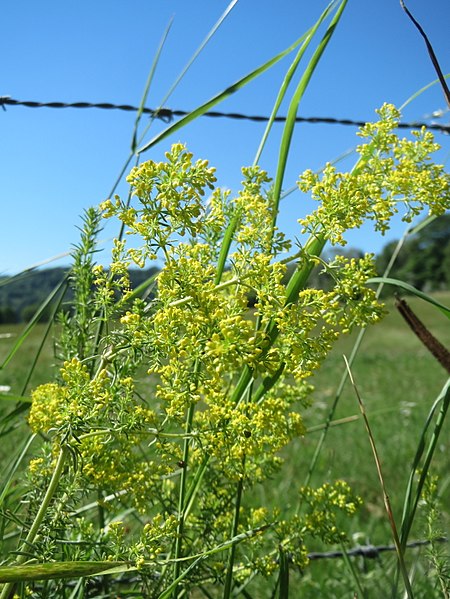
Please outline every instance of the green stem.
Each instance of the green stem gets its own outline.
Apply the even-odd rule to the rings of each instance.
[[[183,464],[181,476],[180,487],[178,510],[178,520],[177,535],[175,545],[174,580],[177,580],[180,575],[181,562],[177,560],[182,557],[182,547],[185,518],[186,496],[190,442],[189,434],[191,430],[193,418],[195,410],[195,404],[191,403],[188,410],[185,426],[185,430],[186,436],[184,440],[183,453]],[[177,586],[174,589],[173,597],[176,598],[177,594]],[[195,372],[198,372],[198,362],[195,366]]]
[[[296,302],[300,291],[306,286],[309,277],[315,265],[312,260],[308,260],[305,264],[293,274],[286,288],[286,298],[285,305],[291,304]],[[249,367],[245,365],[232,396],[231,401],[237,404],[251,383],[253,375],[253,370]],[[321,253],[326,243],[326,239],[322,235],[318,234],[310,237],[303,250],[303,254],[310,257],[319,256]],[[276,374],[263,380],[256,392],[254,396],[258,400],[277,382],[284,370],[284,365],[282,364]],[[270,342],[267,350],[273,346],[279,334],[279,331],[274,323],[267,327],[267,331],[270,336]]]
[[[233,571],[236,549],[236,543],[230,546],[228,562],[226,578],[224,587],[223,598],[227,599],[231,596],[231,592],[233,579]],[[238,531],[240,511],[243,488],[243,478],[240,478],[237,487],[235,510],[232,531],[232,539],[236,536]]]
[[[60,451],[52,477],[40,507],[37,513],[26,538],[19,549],[19,554],[15,563],[20,566],[27,560],[30,547],[34,542],[51,501],[60,481],[68,451],[67,446],[63,446]],[[13,590],[15,583],[7,583],[3,588],[0,597],[0,599],[8,599]]]
[[[228,256],[234,235],[241,216],[240,211],[238,211],[233,217],[228,226],[225,232],[221,247],[216,271],[216,275],[214,283],[215,285],[219,285],[224,271],[226,260]]]

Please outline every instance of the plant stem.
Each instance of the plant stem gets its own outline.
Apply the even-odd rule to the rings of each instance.
[[[188,470],[188,465],[190,445],[190,438],[189,434],[191,431],[193,418],[195,410],[195,403],[191,403],[188,409],[185,426],[185,434],[187,435],[184,440],[183,449],[183,464],[181,476],[180,487],[178,510],[178,523],[175,547],[174,580],[177,580],[180,574],[180,569],[181,565],[179,559],[182,554],[182,538],[185,520],[186,493]],[[197,360],[194,367],[194,377],[198,373],[199,365]],[[172,594],[175,599],[177,595],[177,585]]]
[[[397,553],[398,563],[403,579],[408,599],[413,599],[413,593],[406,566],[404,557],[405,547],[401,545],[393,513],[382,470],[381,463],[378,452],[362,399],[356,385],[346,357],[344,355],[344,360],[348,371],[350,380],[354,389],[365,425],[371,447],[373,454],[383,496],[386,511],[391,528],[393,538]]]
[[[236,550],[236,545],[234,543],[231,547],[230,546],[226,578],[224,587],[223,598],[228,599],[230,598],[233,579],[233,568]],[[235,509],[232,531],[232,539],[236,536],[238,531],[239,519],[242,496],[243,488],[243,478],[241,477],[238,482],[237,489]]]
[[[33,522],[26,538],[19,549],[20,553],[16,560],[16,565],[21,565],[27,560],[27,556],[25,552],[29,551],[29,546],[33,544],[46,513],[60,480],[68,453],[68,448],[65,444],[61,448],[53,474],[43,500]],[[0,599],[8,599],[14,587],[14,583],[7,583],[3,588],[0,597]]]

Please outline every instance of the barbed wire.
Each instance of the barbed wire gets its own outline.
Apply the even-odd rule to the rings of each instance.
[[[344,553],[343,551],[317,552],[312,552],[308,554],[309,560],[327,559],[334,558],[343,558],[344,556],[355,557],[362,557],[372,559],[380,557],[380,554],[384,552],[396,551],[395,545],[381,545],[377,546],[367,545],[350,549]],[[439,537],[432,540],[421,540],[413,541],[407,544],[405,548],[416,548],[429,545],[433,542],[445,543],[449,540],[445,537]]]
[[[396,547],[393,545],[389,545],[375,546],[369,545],[367,546],[362,546],[346,551],[345,554],[341,551],[318,553],[308,553],[307,557],[311,560],[335,558],[345,557],[344,555],[352,557],[359,556],[367,558],[377,558],[381,552],[390,551],[395,551]],[[142,580],[134,575],[129,576],[125,575],[121,577],[120,582],[129,584],[138,583]],[[428,540],[409,542],[406,546],[408,548],[415,548],[430,544],[432,541]],[[94,585],[100,583],[103,578],[100,576],[94,576],[90,578],[90,583]],[[432,542],[447,542],[447,538],[445,537],[434,538]],[[76,583],[68,582],[68,586],[74,586]]]
[[[22,106],[32,108],[71,108],[88,109],[93,108],[109,110],[118,110],[132,112],[137,112],[139,107],[126,104],[79,102],[72,102],[68,103],[59,101],[45,102],[15,99],[8,96],[0,96],[0,105],[5,111],[7,106]],[[294,120],[299,123],[322,124],[335,124],[360,127],[365,125],[367,121],[356,120],[347,118],[341,119],[330,117],[303,117],[299,116]],[[268,122],[271,117],[259,115],[248,115],[240,113],[229,112],[207,111],[201,116],[258,122]],[[144,107],[142,113],[151,115],[167,123],[171,122],[176,117],[189,115],[189,111],[164,108],[155,109]],[[396,126],[405,129],[420,129],[424,127],[431,130],[439,131],[446,134],[450,134],[450,125],[434,123],[416,122],[407,123],[401,122]],[[278,123],[286,121],[287,116],[276,116],[273,120]]]

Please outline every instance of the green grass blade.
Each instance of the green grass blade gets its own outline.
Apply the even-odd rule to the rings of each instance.
[[[393,279],[388,277],[373,277],[366,282],[370,284],[375,283],[379,283],[391,285],[401,288],[413,295],[415,295],[420,298],[437,307],[446,317],[450,319],[450,308],[441,303],[434,298],[428,295],[409,284],[397,279]]]
[[[19,453],[18,457],[14,458],[9,467],[5,469],[5,476],[2,480],[2,484],[3,488],[0,494],[0,506],[3,505],[4,500],[8,492],[14,476],[27,453],[30,447],[37,435],[33,434],[28,438],[26,438],[19,449]]]
[[[240,218],[240,214],[236,213],[229,224],[226,229],[223,240],[221,246],[216,270],[216,274],[214,282],[215,285],[219,285],[224,271],[225,265],[230,249],[235,232],[237,226]]]
[[[123,562],[115,562],[101,561],[97,562],[83,561],[70,561],[66,562],[55,562],[40,564],[0,567],[0,583],[14,583],[26,581],[62,579],[71,579],[81,577],[87,577],[102,574],[106,574],[112,569],[117,566],[122,566]]]
[[[144,90],[136,116],[132,137],[131,148],[132,153],[134,154],[138,145],[137,136],[139,125],[151,86],[161,54],[163,48],[168,36],[173,21],[173,17],[167,26],[157,50],[148,75]],[[156,115],[152,115],[152,119],[156,118]]]
[[[408,599],[413,599],[413,593],[409,577],[405,560],[405,549],[401,543],[391,504],[390,498],[388,493],[377,446],[373,434],[371,426],[368,419],[364,403],[355,382],[347,359],[344,354],[344,359],[349,375],[350,381],[353,387],[360,409],[365,426],[374,459],[382,493],[385,507],[392,533],[394,543],[396,550],[399,568],[404,582],[406,592]]]
[[[194,505],[195,500],[199,491],[200,491],[203,477],[206,471],[207,466],[209,462],[209,456],[204,459],[200,466],[198,468],[194,478],[192,481],[190,486],[187,491],[185,501],[185,510],[184,508],[185,517],[187,518]]]
[[[413,94],[402,104],[400,108],[399,107],[400,112],[403,112],[404,108],[417,98],[419,96],[433,86],[437,84],[441,84],[439,79],[436,79],[431,82],[417,91]],[[446,79],[450,78],[450,73],[444,75],[444,79]]]
[[[283,52],[242,80],[242,86],[256,76],[277,62],[301,44],[302,45],[287,74],[281,88],[271,115],[272,122],[278,110],[279,105],[286,92],[289,83],[306,49],[309,45],[315,32],[329,13],[335,2],[332,2],[325,10],[319,18],[315,25],[311,28],[303,35],[291,46]],[[239,214],[236,214],[226,230],[219,257],[216,274],[215,284],[219,284],[222,276],[228,254],[239,218]],[[255,158],[256,163],[264,145],[271,126],[271,120],[268,125]],[[283,139],[285,138],[286,132],[295,125],[296,109],[295,114],[291,114],[289,123],[285,124]],[[305,91],[310,78],[306,81],[302,76],[302,96]],[[278,206],[281,192],[281,186],[276,201],[276,206]],[[277,215],[277,210],[275,210],[274,217],[274,227]],[[287,152],[289,148],[286,144],[283,151]],[[315,65],[321,57],[317,56]],[[287,158],[286,153],[283,174]],[[204,111],[209,110],[209,105]],[[348,0],[343,0],[343,4],[347,1]],[[217,103],[222,99],[217,99]],[[310,74],[311,77],[314,67]],[[323,38],[321,44],[323,44]]]
[[[254,160],[254,164],[258,163],[263,149],[281,104],[287,92],[289,86],[303,56],[317,30],[334,6],[335,2],[334,1],[329,4],[313,27],[312,27],[303,35],[301,39],[303,42],[286,74],[279,91],[273,108]]]
[[[299,105],[314,72],[331,38],[347,4],[347,0],[342,0],[338,9],[308,64],[303,74],[291,101],[289,108],[280,146],[279,155],[273,193],[274,197],[274,227],[276,221],[278,208],[287,161],[288,156]]]
[[[416,233],[417,233],[437,219],[439,217],[436,215],[430,215],[416,225],[412,227],[408,230],[408,235],[412,235]]]
[[[161,108],[171,95],[194,61],[203,49],[234,6],[238,0],[232,0],[232,1],[227,8],[219,20],[212,29],[188,63],[164,97],[160,104],[159,108]],[[133,149],[125,161],[119,174],[116,179],[107,197],[112,197],[121,181],[134,157],[139,153],[136,149],[136,146],[142,143],[145,138],[150,127],[155,119],[155,115],[152,116],[137,142],[134,139],[134,132],[133,135]],[[154,112],[157,113],[158,109]]]
[[[230,599],[233,586],[233,574],[236,550],[236,545],[232,545],[229,550],[229,553],[226,573],[223,594],[223,599]],[[234,515],[232,529],[232,537],[236,536],[239,526],[240,515],[243,489],[243,480],[242,478],[237,482],[237,486],[235,500]]]
[[[163,107],[186,74],[192,65],[230,13],[233,8],[237,4],[238,0],[232,0],[216,23],[214,25],[198,48],[191,57],[188,62],[164,96],[160,103],[159,108],[154,112],[157,113],[158,109]],[[137,145],[142,143],[154,119],[153,117],[144,130]]]
[[[289,281],[286,290],[286,304],[292,303],[296,301],[299,291],[304,288],[313,269],[316,264],[311,260],[300,269],[298,269],[294,272]],[[304,252],[306,256],[317,257],[321,254],[326,244],[326,241],[322,236],[319,235],[315,236],[311,236],[305,245]]]
[[[31,403],[31,397],[22,395],[14,395],[6,393],[1,392],[0,395],[0,401],[4,401],[3,400],[16,402]]]
[[[364,589],[361,583],[360,577],[352,561],[348,555],[344,542],[340,542],[341,549],[344,562],[349,572],[351,577],[354,581],[359,593],[358,598],[363,599],[367,599],[367,594]]]
[[[131,292],[127,297],[127,302],[141,296],[146,292],[151,291],[155,286],[155,281],[159,273],[157,272],[148,278]]]
[[[2,287],[32,275],[34,271],[41,267],[70,256],[72,252],[68,251],[55,256],[51,257],[27,267],[20,272],[14,275],[6,276],[0,280],[0,287]]]
[[[403,550],[406,548],[410,532],[413,524],[423,488],[430,468],[431,463],[445,420],[450,404],[450,379],[448,379],[441,392],[431,408],[421,433],[416,452],[413,460],[405,494],[400,532],[400,542]],[[440,405],[440,410],[436,419],[433,431],[425,454],[427,435],[432,424],[436,411]],[[394,593],[396,593],[400,573],[398,568],[394,584]],[[414,482],[418,472],[420,473],[416,488],[414,493]],[[420,464],[425,452],[422,466]]]
[[[30,381],[35,369],[36,365],[44,347],[47,338],[51,330],[57,314],[60,308],[69,285],[69,276],[65,281],[65,288],[61,292],[57,301],[54,306],[50,317],[47,323],[38,348],[34,356],[27,375],[24,380],[20,391],[22,396],[24,396]]]
[[[280,546],[279,551],[279,590],[278,599],[289,599],[289,558],[282,546]]]
[[[161,107],[165,104],[174,91],[186,74],[192,65],[223,23],[239,0],[232,0],[228,5],[223,13],[219,18],[200,45],[189,60],[188,62],[167,92],[161,102]]]
[[[230,96],[238,91],[250,82],[266,71],[290,53],[302,42],[303,36],[286,49],[265,63],[237,81],[222,91],[200,106],[195,109],[175,123],[171,125],[157,135],[146,144],[137,150],[137,154],[142,154],[161,141],[187,125]]]
[[[304,484],[305,486],[309,485],[319,457],[327,436],[348,378],[348,370],[345,368],[336,391],[331,407],[328,413],[324,428],[314,451],[313,457],[309,465]],[[387,266],[384,273],[383,278],[387,278],[393,267],[410,231],[409,226],[405,231],[402,237],[398,242]],[[367,328],[363,328],[359,331],[348,360],[349,366],[352,367],[358,353],[367,330]],[[375,297],[379,298],[385,283],[379,283]]]
[[[411,470],[406,492],[401,525],[401,540],[402,546],[406,547],[408,536],[412,526],[415,514],[422,490],[429,468],[442,428],[450,403],[450,379],[448,379],[441,392],[431,408],[423,428],[412,464]],[[420,468],[420,463],[425,452],[426,440],[436,412],[440,405],[440,409],[424,459],[423,466]],[[420,475],[415,495],[413,498],[413,489],[415,476],[420,470]]]
[[[289,84],[294,74],[303,55],[310,43],[314,34],[320,25],[329,13],[334,3],[333,1],[325,10],[319,18],[315,25],[299,38],[292,46],[258,69],[258,75],[295,49],[298,45],[302,44],[284,80],[273,109],[270,119],[255,157],[254,164],[258,162],[259,158],[280,104],[285,95]],[[218,261],[215,284],[219,284],[222,276],[228,254],[239,218],[239,214],[237,214],[226,229]],[[251,73],[247,82],[253,78]]]
[[[305,287],[314,265],[311,260],[301,268],[295,271],[291,277],[286,288],[286,305],[296,302],[299,291]],[[247,364],[243,370],[230,400],[233,403],[238,403],[252,381],[253,374],[252,370]],[[285,366],[281,365],[277,372],[273,375],[266,377],[261,383],[253,395],[254,401],[260,401],[264,395],[272,388],[282,374]],[[305,246],[304,251],[306,255],[319,257],[327,241],[319,236],[311,236]],[[276,341],[279,331],[273,323],[266,329],[270,336],[270,347]]]
[[[176,561],[185,562],[189,560],[194,560],[180,575],[180,576],[171,583],[158,597],[158,599],[168,599],[179,584],[188,574],[192,570],[200,563],[209,556],[216,554],[228,549],[233,546],[255,536],[260,534],[272,526],[274,524],[267,524],[254,529],[251,529],[237,535],[229,540],[222,543],[202,553],[181,558]]]

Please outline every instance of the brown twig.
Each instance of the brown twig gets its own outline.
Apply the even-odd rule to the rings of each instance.
[[[395,305],[401,315],[415,334],[423,344],[447,371],[450,375],[450,353],[432,334],[414,313],[405,300],[396,296]]]

